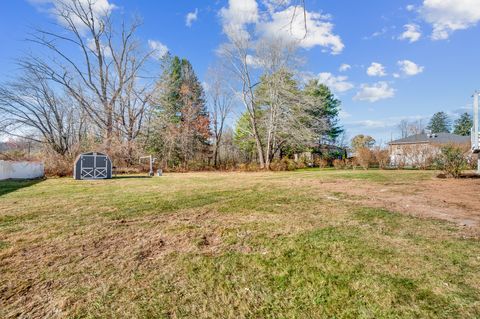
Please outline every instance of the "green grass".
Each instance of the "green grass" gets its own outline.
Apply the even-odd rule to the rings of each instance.
[[[347,196],[328,190],[329,183],[357,182],[360,188],[365,183],[410,185],[434,177],[434,172],[304,170],[293,172],[271,173],[216,173],[170,174],[160,178],[131,178],[102,181],[76,181],[69,179],[50,179],[37,183],[0,182],[0,190],[5,186],[12,190],[0,194],[0,317],[139,318],[479,318],[480,311],[480,242],[453,224],[437,220],[416,218],[383,209],[357,205]],[[333,193],[337,200],[329,200]]]
[[[407,182],[431,179],[436,174],[435,171],[417,170],[403,170],[399,171],[395,170],[385,170],[371,169],[367,171],[361,169],[351,170],[338,170],[331,168],[324,169],[314,168],[309,168],[296,171],[296,172],[301,174],[312,173],[308,175],[314,178],[319,178],[318,173],[323,173],[322,179],[338,179],[359,180],[363,180],[375,182]]]

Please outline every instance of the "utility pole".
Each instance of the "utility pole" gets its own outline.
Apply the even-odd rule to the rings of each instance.
[[[479,92],[477,89],[474,93],[473,112],[473,126],[471,135],[472,143],[472,151],[477,154],[477,173],[480,174],[480,157],[479,136]]]

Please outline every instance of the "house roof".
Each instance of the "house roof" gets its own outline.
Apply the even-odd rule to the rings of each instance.
[[[390,142],[389,145],[406,144],[428,143],[445,144],[451,144],[449,143],[458,144],[470,143],[470,136],[463,136],[450,133],[436,133],[434,134],[418,134],[414,135],[404,138],[396,140]]]

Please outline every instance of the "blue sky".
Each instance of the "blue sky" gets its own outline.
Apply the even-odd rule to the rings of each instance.
[[[350,138],[360,133],[373,135],[379,142],[386,142],[400,134],[395,126],[402,119],[422,119],[425,123],[434,112],[442,110],[450,113],[453,119],[460,112],[470,109],[472,92],[479,87],[480,46],[478,22],[480,18],[480,0],[443,0],[391,1],[380,0],[358,1],[335,0],[326,1],[306,0],[306,6],[312,26],[309,31],[313,32],[299,53],[307,59],[302,69],[324,82],[333,88],[343,104],[342,121]],[[264,0],[197,1],[99,0],[114,5],[113,14],[129,16],[136,13],[143,18],[143,24],[137,36],[148,45],[148,41],[165,46],[174,54],[190,59],[201,80],[205,79],[207,68],[216,60],[215,51],[226,39],[222,26],[257,9],[257,19],[244,20],[239,23],[261,26],[269,30],[277,26],[275,18],[286,12],[288,4],[269,11]],[[15,71],[15,58],[28,51],[30,44],[24,41],[32,26],[50,28],[54,19],[44,10],[52,0],[2,1],[0,17],[0,82],[8,79]]]

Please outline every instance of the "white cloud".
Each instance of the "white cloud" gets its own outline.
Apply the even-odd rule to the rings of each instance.
[[[349,71],[347,70],[351,69],[351,65],[344,63],[345,64],[341,64],[339,68],[339,71],[342,72]]]
[[[345,92],[354,88],[354,85],[348,81],[348,77],[346,76],[335,76],[332,74],[327,72],[323,72],[318,74],[318,82],[324,84],[334,91],[334,92],[339,93]]]
[[[185,21],[187,27],[191,27],[192,24],[197,20],[198,16],[198,8],[196,8],[193,12],[189,12],[186,16]]]
[[[398,61],[398,64],[403,74],[407,76],[413,76],[419,74],[423,72],[424,68],[423,66],[420,66],[413,62],[408,60],[401,60],[403,61]]]
[[[248,54],[246,56],[246,63],[252,67],[255,68],[260,68],[262,64],[262,63],[261,59],[255,56]]]
[[[378,128],[385,128],[389,126],[390,125],[391,126],[388,121],[380,120],[361,120],[363,121],[358,121],[350,123],[350,124],[354,124],[358,126],[371,129]]]
[[[392,98],[395,94],[395,90],[389,86],[388,82],[381,81],[370,85],[366,84],[362,84],[359,92],[354,96],[354,100],[362,101],[375,102],[384,99]]]
[[[148,40],[148,44],[150,48],[153,52],[153,56],[158,59],[160,59],[169,51],[168,47],[159,41],[153,40]]]
[[[70,0],[29,0],[30,3],[36,6],[42,10],[48,12],[56,17],[58,22],[64,26],[68,26],[66,19],[61,17],[61,14],[67,14],[72,10],[67,9],[74,3]],[[92,9],[93,17],[97,21],[110,14],[116,7],[114,4],[109,2],[109,0],[98,0],[94,1],[84,0],[77,0],[77,4],[78,4],[80,8],[87,11],[90,4]],[[73,23],[78,30],[82,33],[86,31],[86,26],[84,22],[79,18],[75,16],[70,14],[70,18],[72,19]]]
[[[278,10],[279,8],[289,6],[291,2],[291,0],[262,0],[262,2],[267,8],[269,12],[273,12]]]
[[[398,39],[404,40],[408,40],[411,43],[418,41],[420,39],[421,35],[420,27],[416,24],[408,24],[404,25],[405,30]]]
[[[312,48],[316,46],[321,46],[329,49],[332,54],[340,54],[344,48],[344,44],[339,36],[333,33],[333,29],[334,25],[329,21],[329,16],[321,14],[317,12],[306,12],[304,17],[303,8],[291,6],[283,10],[272,13],[269,19],[261,21],[257,26],[257,30],[264,36],[271,38],[276,38],[280,37],[290,41],[298,42],[299,46],[308,49]]]
[[[250,35],[246,30],[247,26],[254,25],[257,36],[273,39],[282,39],[288,42],[293,41],[303,48],[308,49],[318,46],[326,48],[333,54],[339,54],[343,50],[344,45],[340,37],[332,32],[334,25],[329,21],[330,17],[317,12],[304,11],[302,7],[298,6],[289,6],[290,0],[265,0],[261,3],[268,9],[260,14],[257,1],[253,0],[228,0],[228,7],[222,7],[219,12],[222,21],[222,25],[224,33],[231,38],[239,39],[244,38],[248,39]]]
[[[424,20],[432,25],[433,29],[433,32],[431,36],[433,40],[440,40],[447,39],[454,31],[467,29],[476,25],[480,20],[480,0],[424,0],[422,6],[419,11]]]
[[[385,68],[382,64],[374,62],[367,68],[367,75],[372,76],[376,76],[380,77],[385,76],[387,75],[385,69]]]
[[[416,7],[414,6],[416,5],[409,4],[411,5],[407,5],[406,8],[407,11],[414,11]]]
[[[221,16],[224,27],[228,26],[233,27],[243,28],[247,24],[252,23],[256,23],[259,18],[257,1],[253,0],[229,0],[227,8],[223,7],[220,11],[220,16]]]
[[[112,51],[111,51],[109,46],[103,43],[100,43],[101,52],[102,51],[104,56],[110,58],[112,57]],[[86,42],[88,48],[93,51],[96,52],[96,50],[97,50],[95,41],[91,38],[88,38]]]
[[[364,36],[363,38],[364,40],[368,40],[373,39],[378,37],[382,37],[388,33],[389,31],[389,29],[394,29],[395,27],[391,26],[393,27],[384,27],[380,30],[375,32],[368,36]]]
[[[249,39],[249,34],[245,29],[247,24],[254,24],[258,22],[259,18],[258,6],[256,0],[228,0],[228,7],[221,7],[219,14],[222,21],[223,31],[229,38],[238,40],[239,39]]]

